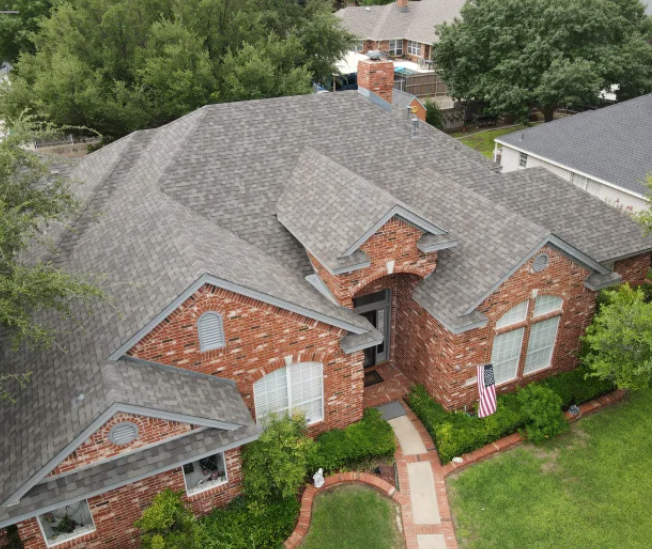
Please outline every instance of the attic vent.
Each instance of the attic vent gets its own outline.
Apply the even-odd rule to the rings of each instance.
[[[225,341],[222,318],[220,314],[216,312],[209,312],[202,315],[198,322],[198,329],[200,345],[200,350],[204,352],[220,348],[225,346]]]
[[[540,272],[544,270],[548,265],[549,259],[547,254],[544,253],[537,256],[534,260],[532,266],[532,270],[535,272]]]
[[[122,422],[112,427],[109,433],[108,437],[111,443],[118,445],[125,445],[137,439],[139,435],[139,428],[135,423],[127,422]]]

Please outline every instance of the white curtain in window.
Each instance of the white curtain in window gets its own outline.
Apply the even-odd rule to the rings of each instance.
[[[551,366],[551,361],[556,339],[560,317],[558,316],[547,320],[533,324],[531,329],[524,370],[525,375]]]
[[[535,302],[534,313],[535,317],[544,315],[550,312],[556,311],[562,309],[562,299],[556,296],[547,295],[543,295],[538,297]]]
[[[270,413],[287,414],[289,410],[301,410],[305,412],[308,423],[313,423],[323,420],[324,416],[323,407],[323,367],[321,363],[301,363],[277,370],[258,381],[254,385],[254,395],[257,420],[259,424]]]
[[[497,321],[496,326],[497,329],[521,322],[526,320],[528,307],[528,301],[523,301],[511,309],[507,312]]]
[[[495,336],[493,344],[492,355],[491,361],[494,367],[495,383],[498,385],[516,378],[524,333],[524,327]]]

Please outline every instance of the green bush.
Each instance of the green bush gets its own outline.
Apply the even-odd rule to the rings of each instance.
[[[517,398],[523,413],[527,419],[525,429],[528,439],[534,443],[540,443],[547,439],[558,435],[568,429],[568,423],[561,409],[562,399],[553,391],[546,387],[533,383],[517,392]]]
[[[304,435],[305,419],[300,414],[290,418],[271,416],[268,420],[264,430],[258,439],[244,447],[242,453],[245,492],[251,500],[261,502],[270,499],[281,500],[294,497],[307,476],[309,463],[313,449],[313,440]]]
[[[387,456],[392,456],[396,449],[393,431],[389,423],[383,420],[379,411],[370,407],[365,412],[362,420],[343,429],[335,429],[322,434],[317,440],[315,451],[312,457],[312,469],[323,468],[328,472],[368,458]]]
[[[425,103],[426,115],[426,122],[434,127],[439,129],[443,129],[443,125],[441,117],[441,112],[437,104],[434,100],[430,100]]]
[[[199,525],[201,549],[278,549],[293,531],[299,514],[300,504],[296,497],[279,500],[268,500],[262,505],[245,497],[235,498],[225,509],[216,509],[209,515],[200,521]]]
[[[565,409],[574,404],[578,405],[591,400],[615,390],[616,388],[612,382],[603,380],[593,376],[587,376],[590,372],[589,366],[582,365],[572,371],[566,372],[547,378],[540,383],[554,391],[562,399],[562,408]]]
[[[146,549],[192,549],[199,548],[199,531],[196,520],[192,513],[183,503],[181,499],[181,492],[175,492],[167,488],[155,496],[151,505],[143,512],[142,516],[134,525],[141,530],[141,548]]]

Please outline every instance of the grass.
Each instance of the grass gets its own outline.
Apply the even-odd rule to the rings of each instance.
[[[318,495],[315,501],[310,529],[308,535],[302,544],[300,549],[404,549],[403,533],[398,528],[399,514],[395,504],[371,488],[354,485],[347,485],[332,489]]]
[[[576,423],[568,434],[539,448],[531,446],[522,447],[470,468],[449,479],[449,491],[461,549],[467,549],[622,549],[651,548],[652,516],[649,503],[652,498],[652,390],[635,393],[628,402]]]
[[[522,125],[512,126],[513,127],[500,128],[493,130],[488,130],[459,139],[460,142],[478,151],[488,158],[493,158],[494,146],[494,139],[504,135],[525,129],[528,127]],[[451,134],[454,137],[461,137],[465,134],[458,132]]]

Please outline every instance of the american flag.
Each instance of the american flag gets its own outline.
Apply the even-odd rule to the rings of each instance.
[[[483,418],[493,414],[496,410],[497,405],[493,364],[488,364],[486,365],[479,365],[477,368],[477,379],[479,394],[478,418]]]

